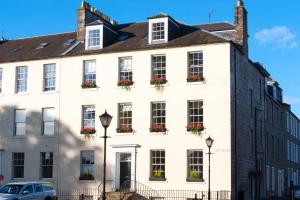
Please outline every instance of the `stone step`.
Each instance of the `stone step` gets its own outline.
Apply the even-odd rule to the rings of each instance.
[[[123,193],[124,192],[119,193],[121,192],[108,192],[106,195],[106,200],[129,200],[131,196],[132,196],[136,193],[131,192]],[[131,200],[133,200],[132,198]]]

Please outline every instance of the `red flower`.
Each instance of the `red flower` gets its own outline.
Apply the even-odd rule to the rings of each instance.
[[[153,76],[150,83],[153,84],[166,84],[167,82],[166,78],[165,77],[161,77]]]
[[[204,78],[204,77],[197,75],[190,75],[187,77],[187,81],[189,82],[202,81],[206,80]]]
[[[129,133],[133,132],[133,131],[132,127],[124,125],[120,125],[117,129],[116,131],[119,133]]]
[[[97,87],[96,83],[92,82],[83,82],[81,85],[82,88],[96,88]]]
[[[203,131],[204,129],[203,123],[191,123],[186,126],[188,132],[189,131]]]
[[[95,134],[96,131],[95,128],[82,128],[80,132],[82,133],[80,134]]]
[[[161,124],[154,124],[150,127],[149,131],[150,129],[150,132],[166,132],[167,130],[165,126]]]
[[[134,84],[135,83],[131,80],[119,80],[118,82],[118,86],[129,86]]]

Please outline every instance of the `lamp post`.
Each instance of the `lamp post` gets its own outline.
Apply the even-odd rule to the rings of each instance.
[[[209,164],[208,179],[208,200],[211,200],[211,196],[210,185],[210,156],[212,153],[211,154],[210,150],[213,144],[214,140],[209,136],[206,140],[206,143],[209,149],[208,156],[209,154]]]
[[[104,138],[104,154],[103,171],[103,187],[102,200],[106,200],[106,194],[105,190],[106,182],[106,141],[108,137],[107,136],[107,129],[109,126],[111,122],[112,118],[112,116],[107,113],[105,109],[105,113],[104,113],[100,116],[99,116],[101,123],[104,128],[104,136],[100,138]]]

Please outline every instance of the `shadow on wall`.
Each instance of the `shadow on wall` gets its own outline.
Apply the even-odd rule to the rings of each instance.
[[[12,178],[12,152],[25,152],[24,177],[21,181],[39,180],[43,180],[52,182],[56,188],[65,189],[73,189],[91,187],[97,187],[102,181],[102,163],[103,153],[101,145],[104,143],[100,137],[85,137],[78,132],[72,132],[70,126],[62,123],[57,119],[55,119],[55,132],[54,136],[42,136],[42,112],[34,111],[26,111],[26,135],[22,137],[14,136],[15,122],[15,109],[20,108],[12,105],[0,107],[0,149],[3,149],[2,168],[2,172],[4,176],[4,183],[8,182],[17,181]],[[83,181],[79,180],[80,172],[80,157],[81,151],[88,151],[94,151],[94,174],[95,180],[91,181]],[[41,179],[41,152],[53,152],[53,179]],[[111,179],[111,167],[108,162],[107,169],[107,179]]]

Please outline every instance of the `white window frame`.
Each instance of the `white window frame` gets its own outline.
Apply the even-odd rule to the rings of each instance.
[[[159,102],[151,102],[151,126],[154,125],[160,125],[164,128],[166,128],[166,102],[162,102],[158,101]],[[164,115],[158,115],[158,113],[161,113],[164,112]]]
[[[44,92],[53,91],[57,90],[56,89],[56,64],[54,63],[50,63],[52,64],[44,64],[43,75],[44,81],[43,79],[44,85],[44,89],[43,87]],[[52,84],[49,84],[50,83]]]
[[[118,108],[118,127],[125,127],[132,128],[132,103],[119,103]]]
[[[14,123],[15,125],[14,136],[20,137],[24,137],[26,134],[26,109],[15,109],[15,115],[14,119],[15,117]],[[25,112],[23,113],[24,115],[24,120],[22,116],[18,116],[18,112]],[[24,129],[24,133],[23,131],[21,135],[18,130],[20,129],[18,128],[22,128]]]
[[[97,75],[96,70],[97,72],[96,65],[96,60],[84,60],[83,63],[83,82],[94,83],[96,84],[97,80]],[[93,76],[96,78],[91,78],[88,76]]]
[[[26,93],[28,89],[28,67],[26,66],[17,66],[16,69],[16,80],[15,85],[16,83],[15,92],[18,93]],[[22,75],[22,73],[24,77],[22,78],[19,77],[19,75]],[[24,90],[21,90],[21,88],[24,88]],[[19,83],[23,83],[22,85]],[[23,69],[24,71],[20,70]],[[22,71],[23,73],[20,72]]]
[[[150,180],[154,180],[161,181],[166,180],[166,150],[164,149],[151,149],[150,152]],[[161,177],[155,177],[156,172],[161,174]],[[153,157],[153,153],[155,154]],[[163,154],[164,152],[164,156]],[[158,153],[158,157],[157,155]],[[157,170],[158,169],[160,170]]]
[[[82,107],[82,128],[95,128],[95,115],[96,117],[95,105],[85,105],[83,106]],[[85,111],[88,116],[87,117],[87,118],[85,118],[86,116],[85,115]]]
[[[149,19],[148,28],[148,33],[149,31],[148,38],[148,43],[151,44],[155,44],[164,43],[168,42],[168,34],[169,30],[167,29],[169,29],[168,24],[169,23],[168,20],[169,20],[168,17],[165,17],[163,18]],[[164,39],[154,40],[153,39],[153,35],[152,31],[153,27],[154,26],[152,25],[157,23],[164,23]]]
[[[133,76],[132,61],[133,60],[132,57],[119,57],[119,81],[125,80],[129,80],[131,81],[133,80]]]
[[[203,150],[201,149],[188,149],[187,152],[187,180],[191,181],[203,181],[204,168],[203,167]],[[199,174],[197,175],[200,177],[196,178],[191,177],[191,172],[194,171]],[[196,153],[197,155],[194,154]],[[202,159],[202,163],[201,161]]]
[[[95,25],[91,26],[87,26],[86,29],[85,49],[88,50],[102,49],[103,47],[103,25]],[[99,40],[99,45],[95,45],[91,46],[89,45],[90,35],[89,35],[91,31],[95,31],[93,30],[98,30],[99,32],[99,36],[100,42]]]
[[[53,136],[55,133],[55,115],[54,117],[55,108],[53,107],[46,107],[48,108],[43,108],[42,111],[42,135],[45,136]],[[52,127],[51,130],[51,132],[45,132],[45,130],[50,130],[45,128],[47,127]],[[49,112],[46,112],[51,110],[52,112],[51,114],[50,112],[50,116],[46,115]],[[52,116],[51,115],[52,113]]]

